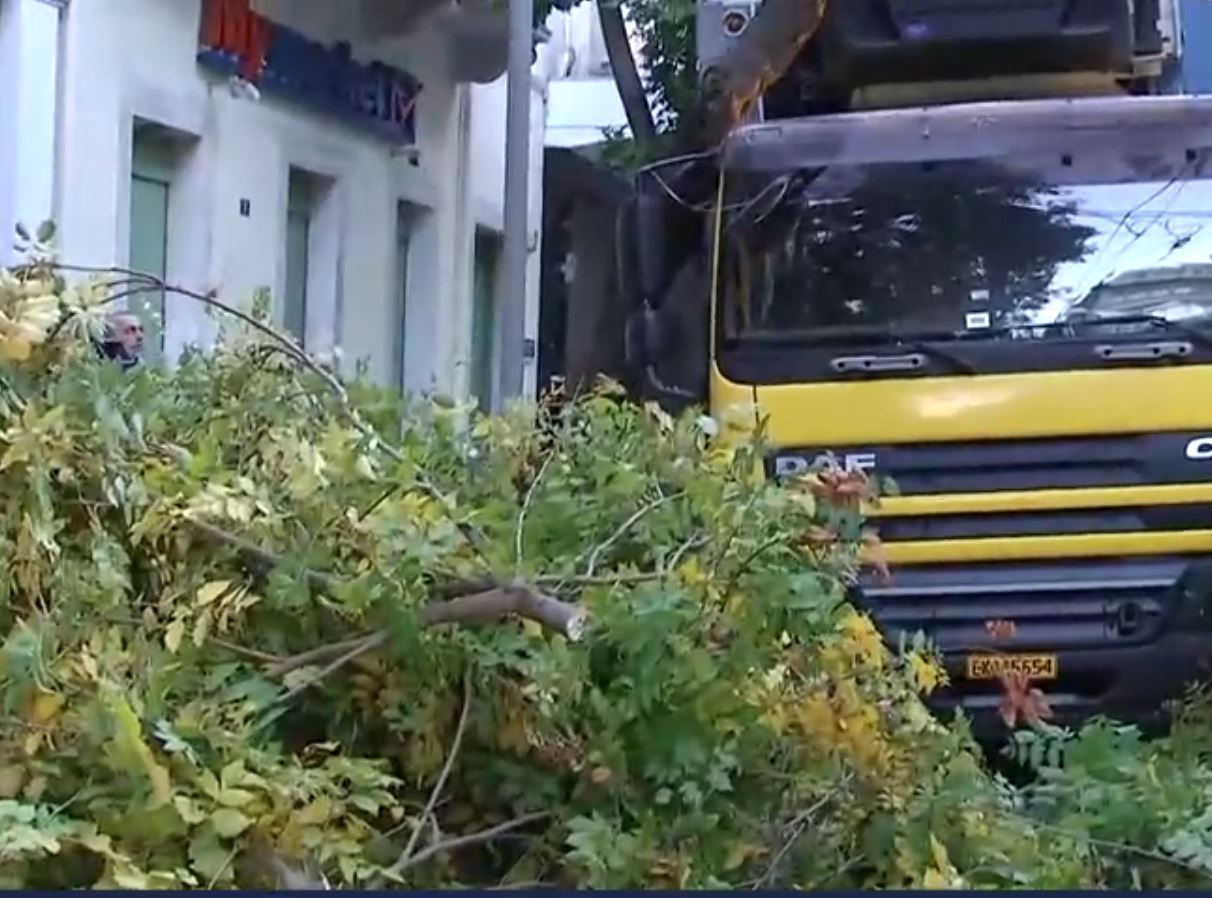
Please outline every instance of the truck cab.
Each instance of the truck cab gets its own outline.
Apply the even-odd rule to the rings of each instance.
[[[637,328],[656,392],[706,401],[719,418],[750,407],[770,440],[769,476],[790,478],[827,464],[863,470],[891,488],[874,513],[892,578],[865,577],[854,587],[853,601],[870,611],[890,642],[924,632],[943,654],[951,683],[930,698],[943,715],[963,708],[981,734],[996,735],[1004,676],[1018,674],[1042,688],[1062,725],[1102,714],[1148,725],[1165,722],[1164,703],[1212,672],[1212,402],[1212,279],[1212,98],[1155,94],[1179,51],[1176,6],[1161,3],[875,0],[840,4],[804,57],[813,87],[811,115],[770,117],[761,109],[706,160],[676,160],[641,173],[634,246],[646,325]],[[953,61],[931,61],[928,49],[946,55],[986,48],[987,57],[961,79]],[[702,250],[685,266],[672,265],[673,249],[692,238]],[[903,84],[887,81],[907,68]]]

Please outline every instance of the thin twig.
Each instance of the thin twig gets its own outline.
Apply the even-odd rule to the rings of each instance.
[[[290,356],[327,380],[331,380],[332,376],[311,360],[293,340],[245,312],[218,299],[213,290],[205,293],[174,285],[151,273],[115,266],[104,267],[76,265],[55,262],[52,268],[67,272],[103,275],[117,275],[129,279],[129,284],[142,283],[149,289],[158,289],[167,293],[189,298],[222,311],[240,320],[285,348]],[[101,304],[108,304],[116,300],[111,296]]]
[[[786,839],[769,864],[765,873],[753,887],[753,890],[760,890],[773,880],[781,863],[786,855],[804,834],[808,821],[804,820],[794,827],[791,836]]]
[[[1090,845],[1164,863],[1205,878],[1210,878],[1208,870],[1154,850],[1125,843],[1102,839],[1037,820],[1014,815],[1023,823],[1033,828],[1049,831],[1079,841],[1085,841]]]
[[[207,886],[208,891],[214,890],[216,884],[232,863],[240,849],[240,845],[238,841],[232,848],[221,865],[211,878]]]
[[[733,542],[740,531],[746,518],[759,496],[759,492],[753,491],[734,521],[726,537],[715,556],[710,567],[709,575],[713,580],[720,565],[730,549]]]
[[[241,646],[216,637],[210,636],[207,641],[231,653],[256,661],[269,664],[281,663],[284,659],[280,656]]]
[[[659,581],[665,578],[669,572],[663,570],[645,572],[627,573],[615,575],[579,576],[561,577],[557,575],[548,575],[540,576],[534,579],[536,585],[545,586],[582,587],[639,584]]]
[[[851,782],[853,774],[847,774],[844,778],[830,789],[827,793],[805,810],[798,813],[783,829],[791,829],[791,835],[786,839],[769,864],[765,873],[753,888],[757,891],[773,880],[783,859],[799,840],[815,815],[838,796]]]
[[[645,516],[668,502],[680,497],[683,493],[678,493],[661,497],[643,506],[625,520],[608,539],[596,546],[590,554],[584,576],[590,577],[594,575],[599,557],[620,539],[637,523]]]
[[[363,646],[373,637],[385,637],[385,631],[378,631],[314,648],[276,661],[267,668],[266,673],[272,677],[280,677],[313,663],[318,663],[339,656]]]
[[[526,517],[538,488],[555,455],[554,450],[548,453],[528,489],[518,514],[515,530],[515,577],[521,577],[523,558],[523,547],[525,524]]]
[[[431,816],[449,777],[460,751],[469,718],[472,696],[471,676],[467,673],[464,677],[463,700],[460,715],[453,740],[445,762],[422,813],[417,819],[410,838],[405,848],[395,866],[400,866],[407,863],[412,858],[415,847],[426,822]]]
[[[286,562],[284,558],[214,525],[191,517],[185,519],[190,526],[213,541],[222,543],[236,550],[265,572],[283,566]],[[304,578],[310,587],[320,592],[331,593],[340,587],[340,581],[332,575],[305,568],[303,572]]]
[[[464,847],[489,841],[503,834],[530,824],[551,817],[550,812],[536,812],[518,817],[481,831],[449,839],[430,846],[418,852],[405,862],[398,862],[389,869],[390,873],[396,876],[438,854],[455,850]]]
[[[387,641],[388,635],[384,630],[367,637],[319,671],[315,676],[291,688],[276,700],[281,704],[289,701],[309,688],[319,683],[346,665],[362,655],[373,650]]]
[[[666,569],[668,573],[672,573],[677,567],[681,560],[688,552],[701,547],[707,544],[709,540],[704,536],[700,534],[691,537],[684,541],[674,553],[666,565]]]
[[[786,536],[781,534],[766,540],[760,544],[744,558],[730,576],[725,594],[731,590],[740,578],[761,555],[773,548],[786,543]]]

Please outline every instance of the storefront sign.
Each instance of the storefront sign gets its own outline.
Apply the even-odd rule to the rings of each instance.
[[[324,46],[251,10],[249,0],[204,0],[199,60],[203,66],[225,75],[238,75],[263,90],[369,127],[389,140],[405,144],[415,143],[415,106],[422,86],[412,75],[377,61],[366,64],[353,60],[348,43]]]

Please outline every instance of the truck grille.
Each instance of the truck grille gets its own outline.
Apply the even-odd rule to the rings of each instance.
[[[899,569],[890,585],[868,580],[861,585],[861,602],[880,623],[891,643],[923,632],[942,652],[960,654],[990,646],[992,640],[986,626],[993,620],[1013,620],[1015,631],[1006,644],[1017,652],[1045,649],[1049,651],[1147,643],[1157,638],[1176,606],[1180,578],[1188,560],[1177,558],[1103,562],[1072,562],[1064,565],[1044,564],[942,566]]]
[[[1186,456],[1187,444],[1207,434],[1173,433],[889,446],[878,450],[865,450],[876,456],[879,475],[893,479],[902,495],[947,494],[1204,482],[1212,480],[1212,461],[1189,461]]]
[[[1189,432],[897,445],[880,447],[858,446],[780,451],[771,461],[772,473],[806,468],[823,456],[831,455],[840,462],[859,463],[893,485],[895,493],[909,497],[1212,483],[1212,460],[1187,451],[1195,440],[1204,448],[1212,443],[1207,432]],[[881,537],[887,542],[1088,534],[1124,534],[1148,532],[1212,529],[1212,504],[1198,502],[1104,508],[1010,510],[956,514],[881,515],[878,524]]]
[[[1147,506],[1127,508],[996,512],[938,515],[900,515],[881,518],[875,522],[881,538],[888,542],[1090,534],[1156,532],[1212,529],[1212,504],[1194,504]]]

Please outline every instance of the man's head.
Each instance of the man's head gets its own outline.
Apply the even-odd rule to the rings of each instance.
[[[106,327],[105,344],[108,356],[122,362],[124,367],[129,367],[138,363],[141,359],[144,347],[144,329],[141,321],[136,315],[128,311],[115,311],[106,316]]]

